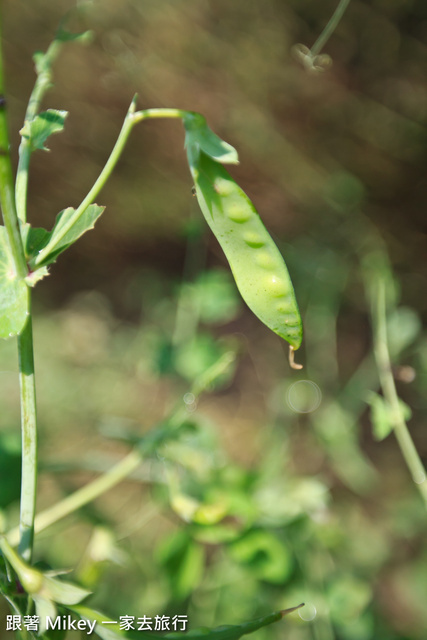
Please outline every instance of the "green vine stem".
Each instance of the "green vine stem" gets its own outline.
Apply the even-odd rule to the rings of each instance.
[[[31,289],[28,293],[28,305],[27,310],[28,320],[22,332],[18,337],[18,347],[21,405],[22,449],[21,493],[20,514],[20,530],[21,536],[19,548],[20,553],[27,561],[31,561],[34,533],[34,523],[36,504],[37,476],[37,424],[35,378],[32,322],[31,311]]]
[[[188,416],[187,408],[178,406],[165,421],[161,433],[156,426],[152,432],[148,432],[142,441],[126,456],[114,465],[111,469],[57,503],[37,515],[35,519],[34,531],[38,533],[79,509],[109,490],[134,472],[150,452],[162,443],[177,437],[181,428],[185,426],[185,422]],[[230,351],[225,353],[203,374],[196,380],[191,388],[191,392],[196,399],[209,388],[212,382],[228,370],[235,360],[235,352]],[[6,536],[9,543],[14,547],[19,541],[19,529],[15,528],[8,532]]]
[[[21,509],[20,520],[21,541],[19,550],[22,556],[30,562],[32,554],[33,530],[35,511],[37,471],[37,438],[36,407],[31,309],[31,292],[28,288],[27,305],[27,322],[22,332],[18,337],[19,368],[21,405],[22,449]],[[16,276],[22,278],[26,277],[28,271],[23,248],[16,209],[12,170],[9,149],[8,129],[5,108],[3,64],[2,54],[0,52],[0,198],[4,222],[11,251],[13,258]],[[2,25],[0,16],[0,39]]]
[[[427,474],[414,444],[403,416],[393,376],[387,336],[386,309],[386,291],[385,282],[379,279],[377,285],[374,289],[375,293],[372,297],[372,313],[374,324],[374,352],[379,374],[380,382],[385,399],[390,406],[394,432],[403,456],[410,471],[412,477],[417,486],[427,508]]]
[[[92,204],[109,178],[120,157],[129,136],[135,124],[143,120],[153,118],[183,118],[188,112],[177,109],[169,109],[165,108],[151,109],[136,112],[136,96],[130,106],[115,145],[103,169],[92,187],[84,199],[75,211],[68,223],[64,225],[60,233],[55,234],[55,236],[44,248],[30,263],[30,268],[35,269],[41,265],[45,259],[56,247],[84,213],[90,204]]]
[[[314,44],[311,48],[311,53],[312,57],[316,56],[320,53],[327,42],[335,30],[337,26],[344,14],[351,0],[340,0],[340,1],[335,11],[324,29]]]
[[[2,16],[0,12],[0,198],[3,218],[14,263],[15,273],[18,278],[22,278],[26,277],[28,272],[20,232],[15,203],[13,183],[13,177],[10,157],[9,144],[8,126],[6,114],[6,101],[4,87],[4,78],[2,48]]]
[[[54,40],[49,47],[44,57],[45,61],[42,69],[39,73],[29,100],[25,116],[24,123],[31,122],[35,117],[39,110],[41,101],[47,90],[51,87],[52,77],[51,67],[59,52],[62,44],[59,40]],[[22,222],[26,222],[27,214],[27,204],[28,176],[30,160],[32,152],[31,142],[28,137],[22,135],[19,150],[19,158],[15,188],[15,197],[18,217]]]
[[[38,533],[44,530],[61,519],[73,513],[101,495],[129,476],[132,472],[136,470],[141,463],[142,457],[141,453],[136,448],[122,459],[107,472],[98,477],[51,507],[45,510],[36,516],[34,529]],[[17,545],[19,534],[17,527],[7,534],[7,539],[12,546]]]
[[[37,479],[37,433],[35,381],[30,289],[28,293],[27,323],[18,341],[21,394],[22,447],[22,474],[19,552],[25,560],[31,561],[34,535]],[[61,235],[57,234],[54,240],[47,244],[29,267],[35,270],[57,245],[95,199],[107,181],[119,159],[133,126],[144,119],[155,118],[182,118],[187,112],[177,109],[152,109],[136,112],[136,97],[131,104],[116,143],[104,167],[95,183],[74,213],[68,224],[63,227]],[[41,515],[37,522],[37,526],[43,528],[77,509],[105,491],[125,477],[140,463],[139,453],[133,452],[106,475],[101,477]],[[16,196],[20,204],[20,218],[26,220],[26,210],[28,171],[31,153],[30,144],[22,137],[16,187]],[[39,75],[27,109],[26,119],[32,120],[35,116],[44,93],[50,85],[50,64],[57,55],[59,43],[53,43],[46,54],[49,58],[48,71]],[[12,204],[12,220],[17,232],[17,242],[10,245],[21,249],[24,268],[19,272],[23,275],[28,274],[22,247],[12,185],[12,174],[9,155],[0,157],[0,179],[2,175],[1,159],[8,158],[8,163],[3,162],[5,170],[8,170],[8,181],[1,181],[9,185],[7,193]],[[3,112],[4,130],[8,132]],[[16,253],[18,261],[19,255],[17,249]]]

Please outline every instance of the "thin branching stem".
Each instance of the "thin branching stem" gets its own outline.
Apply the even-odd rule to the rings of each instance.
[[[43,69],[39,70],[35,84],[29,100],[25,116],[24,123],[31,123],[36,116],[39,110],[41,102],[47,90],[51,87],[52,77],[51,66],[58,54],[62,44],[56,39],[49,47],[47,51],[44,55],[44,60]],[[31,142],[28,137],[22,135],[19,150],[19,158],[15,188],[15,194],[18,217],[22,222],[26,222],[27,211],[28,174],[32,151]]]
[[[418,488],[427,509],[427,474],[413,441],[405,421],[394,381],[388,344],[386,316],[386,288],[383,280],[379,280],[372,302],[372,312],[374,323],[374,351],[381,385],[385,400],[390,406],[394,432],[401,451],[412,477]]]
[[[70,218],[67,224],[64,224],[60,233],[56,233],[54,238],[50,241],[30,264],[31,268],[36,268],[41,265],[47,257],[58,245],[87,209],[95,200],[109,178],[120,157],[125,145],[134,126],[139,122],[146,119],[155,118],[183,118],[188,112],[177,109],[169,109],[165,108],[151,109],[136,112],[136,100],[134,99],[131,104],[114,147],[103,169],[92,187],[86,196]]]
[[[141,465],[142,458],[141,454],[136,448],[115,465],[107,472],[98,477],[51,507],[45,510],[36,516],[35,523],[35,530],[37,534],[63,518],[71,514],[109,490],[127,477]],[[15,528],[8,533],[7,538],[12,547],[17,544],[18,534],[18,530]]]

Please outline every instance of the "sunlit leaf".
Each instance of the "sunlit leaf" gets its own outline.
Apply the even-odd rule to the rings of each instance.
[[[25,255],[28,260],[37,255],[38,251],[45,246],[51,237],[51,233],[47,230],[43,228],[34,228],[28,223],[21,224],[21,234]]]
[[[55,40],[63,43],[72,41],[75,42],[77,41],[85,44],[91,40],[93,35],[92,31],[88,30],[84,32],[78,33],[73,33],[62,27],[60,27],[55,35]]]
[[[185,147],[193,147],[197,154],[196,148],[203,151],[207,155],[218,162],[232,164],[238,164],[238,155],[236,150],[233,146],[219,138],[208,126],[205,119],[201,114],[195,113],[189,113],[182,119],[186,130]]]
[[[37,247],[39,253],[43,249],[50,243],[53,249],[43,258],[43,265],[45,266],[55,261],[59,254],[65,250],[71,245],[87,231],[93,228],[97,220],[103,212],[105,208],[94,204],[88,206],[84,212],[79,218],[69,229],[65,231],[66,228],[76,211],[71,207],[67,208],[59,213],[54,226],[49,236],[46,236]],[[34,244],[35,240],[30,232],[30,237],[29,242]],[[38,234],[41,230],[36,230]]]
[[[73,41],[78,41],[85,44],[91,40],[92,36],[92,32],[88,31],[80,33],[73,33],[60,26],[55,36],[55,45]],[[37,75],[46,74],[50,77],[51,68],[54,57],[49,49],[46,53],[38,51],[34,54],[33,59],[35,64]]]
[[[39,149],[48,151],[49,149],[45,146],[45,142],[51,134],[60,132],[63,130],[68,112],[58,110],[51,109],[40,113],[31,121],[26,122],[20,132],[22,136],[28,140],[33,150]]]

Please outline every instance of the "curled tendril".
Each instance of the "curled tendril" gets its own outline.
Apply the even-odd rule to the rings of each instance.
[[[320,53],[323,48],[333,33],[344,14],[351,0],[340,0],[336,8],[329,21],[313,45],[311,49],[302,44],[297,44],[291,49],[294,56],[304,67],[309,73],[322,73],[332,66],[332,60],[329,55]]]

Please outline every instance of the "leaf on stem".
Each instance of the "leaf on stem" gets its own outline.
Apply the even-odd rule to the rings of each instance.
[[[36,229],[30,228],[25,230],[25,239],[24,243],[27,254],[31,260],[50,244],[51,249],[44,257],[42,262],[39,266],[46,266],[52,263],[57,259],[58,255],[64,251],[87,231],[93,228],[97,220],[103,212],[105,208],[94,204],[88,206],[84,212],[72,225],[67,231],[66,228],[72,219],[75,213],[75,209],[70,207],[60,212],[57,217],[54,227],[50,233],[42,229]]]
[[[0,227],[0,338],[6,338],[13,337],[19,334],[23,329],[27,320],[27,299],[28,291],[27,286],[24,280],[17,277],[14,269],[14,265],[7,238],[6,232],[4,227]]]
[[[185,146],[187,149],[196,151],[200,150],[213,159],[224,164],[239,164],[238,155],[236,150],[233,146],[219,138],[208,126],[204,117],[200,114],[194,112],[190,112],[183,117],[183,123],[186,131]]]
[[[79,41],[83,44],[85,44],[92,39],[92,32],[88,31],[80,33],[73,33],[61,27],[60,27],[57,32],[54,40],[46,52],[37,51],[33,56],[33,59],[35,63],[36,71],[37,75],[46,74],[50,74],[51,68],[58,51],[57,46],[64,43],[72,41]]]
[[[46,140],[51,134],[61,132],[64,128],[66,118],[69,112],[52,109],[48,109],[47,111],[42,112],[36,116],[33,120],[25,122],[24,126],[20,131],[21,136],[27,139],[33,151],[38,149],[48,151],[50,150],[45,145]]]
[[[3,555],[8,561],[13,568],[23,588],[33,600],[36,606],[36,613],[41,617],[39,630],[42,634],[46,629],[46,616],[54,617],[56,610],[56,604],[67,606],[76,605],[86,598],[91,592],[79,586],[67,581],[60,580],[48,572],[43,572],[28,564],[15,550],[2,535],[0,538],[0,547]]]
[[[25,223],[21,225],[21,236],[25,254],[27,261],[28,261],[38,253],[49,241],[52,233],[43,228],[33,228],[29,223]]]
[[[389,404],[383,397],[373,392],[370,392],[366,400],[370,406],[371,412],[370,411],[374,438],[378,441],[385,439],[393,430],[396,420],[392,407]],[[399,407],[403,417],[406,421],[411,418],[412,414],[410,407],[399,398]]]
[[[64,42],[77,41],[82,42],[80,43],[85,44],[91,40],[93,35],[93,32],[89,30],[79,33],[74,33],[69,31],[61,26],[60,26],[55,36],[55,40],[64,43]]]

